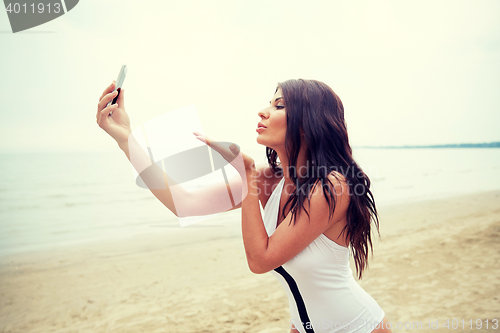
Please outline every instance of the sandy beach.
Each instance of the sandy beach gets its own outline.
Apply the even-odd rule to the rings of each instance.
[[[183,333],[206,332],[289,332],[288,302],[281,286],[271,274],[255,275],[247,267],[240,231],[240,211],[233,211],[188,228],[158,227],[156,232],[105,242],[96,242],[0,257],[0,333],[51,332],[178,332]],[[369,268],[359,283],[381,305],[393,327],[393,331],[417,332],[438,331],[480,331],[491,332],[500,331],[500,322],[495,330],[491,321],[500,317],[500,190],[443,199],[408,203],[379,208],[382,238],[376,241]],[[483,320],[482,329],[476,329],[476,319]],[[410,327],[421,321],[422,327]],[[458,328],[452,329],[453,318]],[[450,329],[444,326],[449,318]]]

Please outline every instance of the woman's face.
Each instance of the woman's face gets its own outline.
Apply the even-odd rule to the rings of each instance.
[[[287,117],[285,107],[285,102],[283,98],[281,89],[278,89],[270,102],[270,105],[259,112],[258,114],[261,119],[257,129],[258,134],[257,143],[258,143],[276,150],[283,150],[285,143],[287,125]],[[260,127],[261,123],[265,127]]]

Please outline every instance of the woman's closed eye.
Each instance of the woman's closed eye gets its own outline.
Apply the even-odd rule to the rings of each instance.
[[[284,109],[285,107],[281,105],[277,105],[276,108],[276,109],[280,110],[278,109]]]

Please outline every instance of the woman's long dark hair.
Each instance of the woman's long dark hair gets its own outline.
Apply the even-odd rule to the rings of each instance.
[[[336,172],[342,174],[349,187],[350,200],[347,213],[347,224],[341,232],[349,242],[359,279],[361,279],[363,270],[368,267],[368,251],[370,247],[373,256],[373,249],[371,237],[371,222],[373,221],[380,237],[378,215],[373,196],[370,190],[370,182],[369,178],[356,163],[352,156],[352,150],[348,141],[347,127],[344,118],[344,109],[341,100],[330,87],[320,81],[299,79],[286,81],[278,84],[278,89],[281,88],[287,115],[287,128],[285,142],[285,147],[289,163],[289,174],[292,181],[296,184],[295,189],[283,207],[282,216],[285,216],[286,208],[290,203],[292,215],[291,223],[294,223],[299,206],[309,215],[303,204],[315,186],[320,180],[332,217],[336,203],[335,195],[329,188],[334,188],[327,176],[331,173],[340,181]],[[301,132],[308,152],[307,161],[307,176],[299,179],[297,175],[297,159],[302,142]],[[277,161],[277,152],[267,146],[266,151],[268,163],[274,172],[281,175],[283,171]]]

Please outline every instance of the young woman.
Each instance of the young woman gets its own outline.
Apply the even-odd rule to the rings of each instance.
[[[242,235],[249,267],[252,272],[259,274],[271,271],[281,282],[288,296],[292,327],[291,333],[332,332],[361,332],[388,333],[392,331],[384,312],[373,298],[366,293],[355,280],[349,265],[349,258],[352,253],[359,279],[368,264],[369,248],[373,251],[371,239],[372,225],[378,231],[378,218],[375,203],[370,190],[370,180],[353,159],[347,133],[342,102],[330,87],[318,80],[288,80],[279,84],[269,106],[259,112],[260,121],[257,130],[257,142],[266,146],[268,165],[256,167],[252,158],[231,147],[227,147],[197,133],[197,138],[216,150],[230,162],[241,155],[244,167],[238,170],[241,175],[231,179],[231,190],[237,188],[242,191],[244,199],[232,209],[242,208]],[[123,89],[116,104],[104,107],[116,95],[111,93],[114,83],[103,92],[98,105],[97,124],[114,138],[129,158],[129,119],[125,112]],[[193,202],[193,206],[182,211],[213,212],[214,201],[227,191],[226,185],[215,186],[201,191],[175,193],[186,197],[185,202]],[[178,216],[169,187],[165,189],[150,189],[156,197]],[[264,209],[265,217],[261,215],[259,202]]]

